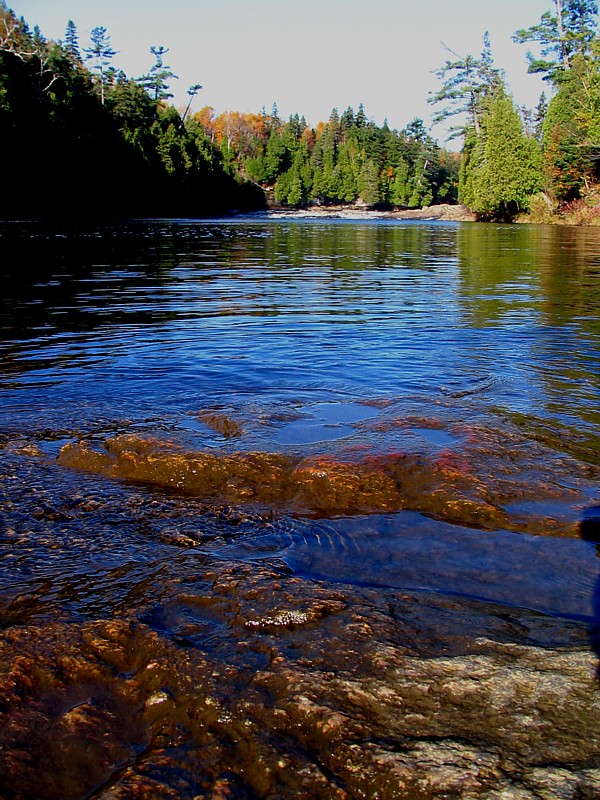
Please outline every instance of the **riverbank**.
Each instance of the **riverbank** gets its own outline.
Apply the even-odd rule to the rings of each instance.
[[[269,212],[278,217],[310,218],[339,219],[386,219],[428,221],[474,222],[480,221],[477,214],[461,204],[443,204],[414,209],[384,210],[371,209],[360,203],[343,205],[311,206],[307,208],[295,209],[269,204]],[[600,226],[600,198],[596,192],[572,202],[556,209],[545,195],[533,198],[530,211],[519,215],[512,222],[520,224],[537,224],[580,227]]]

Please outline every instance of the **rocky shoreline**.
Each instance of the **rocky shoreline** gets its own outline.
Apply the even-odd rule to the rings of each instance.
[[[335,205],[327,206],[317,205],[301,209],[292,209],[276,206],[270,206],[270,213],[277,216],[310,217],[357,219],[382,219],[415,220],[430,221],[428,220],[463,222],[476,221],[476,215],[465,206],[444,204],[415,209],[406,209],[389,211],[373,210],[364,205],[358,204],[351,205]]]

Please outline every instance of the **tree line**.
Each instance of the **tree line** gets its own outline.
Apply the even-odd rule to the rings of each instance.
[[[535,109],[516,106],[502,70],[495,65],[489,35],[485,32],[481,54],[462,56],[449,50],[449,58],[436,72],[442,86],[427,99],[435,106],[434,123],[454,120],[449,138],[462,137],[463,146],[459,155],[442,148],[429,136],[421,119],[415,119],[401,131],[391,130],[386,121],[381,128],[367,118],[363,106],[340,113],[335,108],[327,122],[310,129],[297,113],[285,123],[280,120],[275,107],[271,114],[245,115],[230,111],[215,118],[211,108],[205,108],[195,117],[213,142],[217,143],[229,167],[272,191],[276,201],[295,207],[310,203],[361,202],[371,207],[418,207],[445,202],[461,202],[484,219],[509,219],[533,209],[543,219],[557,210],[581,201],[600,210],[596,188],[600,178],[600,39],[597,32],[598,10],[596,0],[551,0],[552,6],[536,25],[515,31],[513,41],[534,46],[536,52],[528,52],[529,72],[541,74],[548,84],[549,99],[544,91]]]
[[[514,41],[533,46],[528,71],[542,74],[549,86],[550,100],[543,94],[536,109],[517,108],[501,71],[494,63],[489,37],[485,35],[481,54],[462,56],[449,50],[449,58],[437,72],[441,87],[428,98],[436,108],[435,123],[455,119],[450,135],[463,137],[460,154],[440,147],[417,117],[399,132],[368,118],[363,106],[332,111],[328,120],[312,127],[297,113],[282,121],[276,108],[255,114],[228,112],[218,115],[208,106],[193,114],[190,105],[202,88],[199,83],[189,87],[187,107],[179,111],[171,105],[170,83],[177,78],[167,63],[168,49],[159,44],[149,47],[153,60],[146,74],[133,79],[113,66],[115,54],[105,27],[93,28],[88,46],[80,48],[77,27],[69,20],[63,41],[49,41],[0,1],[0,144],[7,157],[3,169],[6,187],[0,199],[0,214],[5,217],[64,211],[135,215],[193,215],[264,207],[265,197],[285,206],[359,202],[369,207],[419,207],[460,201],[483,217],[509,219],[531,208],[551,209],[594,194],[600,168],[600,42],[597,32],[598,7],[595,0],[555,0],[537,25],[515,31]]]
[[[597,33],[598,7],[595,0],[553,0],[553,7],[543,14],[538,24],[515,32],[513,39],[516,43],[533,44],[537,52],[528,52],[529,72],[542,74],[552,94],[550,101],[543,92],[536,109],[518,108],[509,94],[502,71],[494,66],[488,34],[480,57],[453,54],[437,72],[443,86],[428,99],[439,108],[433,120],[440,122],[454,117],[457,121],[452,133],[463,137],[458,196],[459,200],[484,218],[512,218],[520,212],[531,210],[551,212],[588,195],[593,206],[598,204],[595,188],[600,176],[600,40]]]
[[[212,107],[205,107],[194,117],[220,148],[228,165],[272,192],[276,203],[295,207],[313,203],[321,204],[361,202],[370,207],[384,206],[423,207],[433,203],[456,202],[457,196],[459,161],[457,155],[443,149],[429,136],[422,120],[415,117],[402,131],[391,130],[386,121],[381,127],[368,118],[361,103],[356,112],[350,106],[342,114],[334,107],[327,122],[322,122],[315,128],[308,127],[305,118],[295,114],[286,122],[280,120],[276,104],[269,115],[263,108],[260,114],[225,113],[215,117]]]
[[[32,29],[0,0],[0,148],[4,156],[3,169],[4,188],[0,196],[0,216],[4,218],[101,215],[112,216],[192,215],[221,213],[233,209],[251,209],[264,207],[264,196],[259,187],[227,169],[222,153],[193,118],[186,119],[169,103],[169,81],[176,77],[165,62],[167,50],[162,45],[149,48],[155,60],[146,74],[134,80],[113,66],[114,51],[105,27],[93,28],[89,47],[80,48],[76,25],[69,20],[63,42],[47,41],[37,26]],[[201,87],[197,85],[190,87],[190,101]]]

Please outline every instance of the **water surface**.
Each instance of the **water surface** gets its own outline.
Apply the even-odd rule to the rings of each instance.
[[[289,568],[318,579],[445,591],[587,619],[594,616],[595,550],[589,543],[566,540],[553,544],[567,568],[548,571],[528,535],[575,533],[578,518],[597,501],[598,445],[600,441],[600,243],[596,230],[421,222],[275,219],[260,216],[216,221],[140,221],[106,228],[50,229],[34,224],[4,224],[0,232],[10,258],[3,265],[4,289],[0,307],[0,436],[12,452],[10,469],[35,493],[26,459],[42,459],[58,497],[43,502],[60,511],[69,496],[81,493],[78,474],[53,465],[62,446],[80,440],[101,451],[108,438],[130,433],[189,452],[282,454],[309,460],[314,482],[331,482],[319,491],[334,491],[331,463],[350,464],[360,480],[370,470],[390,471],[389,458],[413,458],[395,484],[406,489],[406,512],[351,520],[340,505],[293,506],[293,495],[275,512],[293,523],[297,538],[274,545],[262,521],[245,531],[250,542],[263,537],[273,558],[287,558]],[[51,565],[65,547],[78,554],[85,536],[104,531],[95,541],[106,554],[119,540],[117,563],[138,559],[155,534],[118,535],[131,527],[130,511],[125,507],[97,516],[85,535],[77,518],[63,521],[61,543],[48,562],[45,546],[29,538],[25,562],[32,575],[54,580]],[[362,531],[360,548],[343,556],[309,532],[324,508],[339,509],[339,518],[330,523],[342,538],[346,529]],[[165,497],[157,487],[155,501],[163,510],[164,525],[176,526],[187,498]],[[193,535],[216,553],[225,545],[211,517],[204,517]],[[24,575],[14,572],[13,540],[8,536],[1,585],[13,594]],[[253,500],[266,513],[256,488],[239,487],[232,477],[228,508]],[[14,538],[27,525],[15,499],[4,511],[4,525]]]

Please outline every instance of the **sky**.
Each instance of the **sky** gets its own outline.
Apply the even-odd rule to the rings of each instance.
[[[362,101],[367,116],[380,125],[387,119],[390,127],[400,129],[417,116],[429,127],[435,108],[426,99],[442,85],[433,72],[449,58],[445,45],[460,55],[481,53],[484,31],[489,30],[496,66],[504,69],[508,85],[518,105],[536,106],[540,93],[550,89],[538,76],[527,74],[526,46],[511,42],[513,31],[536,24],[543,13],[552,7],[552,0],[169,0],[159,3],[142,0],[14,0],[8,4],[33,27],[37,23],[46,39],[63,39],[68,19],[77,25],[80,48],[88,47],[90,31],[97,26],[105,26],[116,54],[113,65],[133,78],[146,73],[155,61],[148,48],[158,44],[170,49],[164,60],[180,78],[170,84],[175,106],[186,106],[188,86],[199,83],[204,87],[194,100],[193,111],[209,104],[218,113],[228,110],[255,113],[276,103],[282,119],[298,112],[311,126],[328,119],[332,109],[357,108]],[[431,133],[442,145],[447,137],[448,125],[433,125]]]

